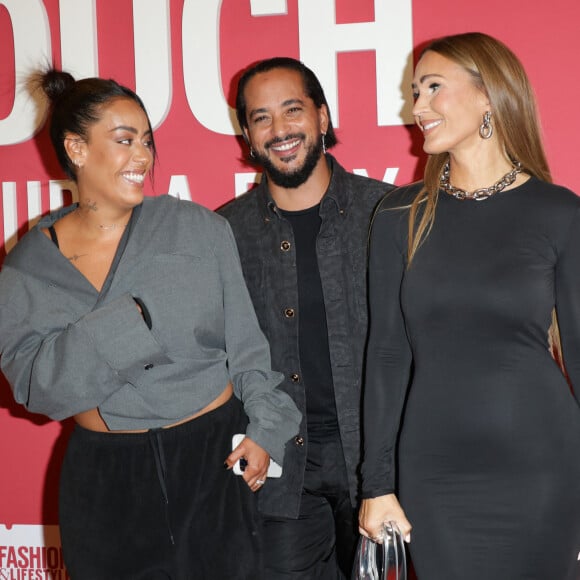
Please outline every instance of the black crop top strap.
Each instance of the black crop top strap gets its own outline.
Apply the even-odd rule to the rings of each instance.
[[[58,238],[54,227],[55,226],[51,225],[48,228],[48,230],[50,234],[50,236],[54,244],[59,248]]]
[[[57,234],[55,229],[53,225],[50,225],[48,228],[50,235],[51,238],[54,244],[59,248],[59,244]]]

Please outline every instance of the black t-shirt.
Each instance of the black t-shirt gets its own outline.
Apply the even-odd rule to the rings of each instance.
[[[309,439],[318,439],[338,431],[338,425],[330,359],[325,306],[316,251],[316,242],[320,227],[319,204],[309,209],[298,211],[281,211],[292,226],[295,241],[299,301],[299,351],[302,376],[306,392],[307,420]]]

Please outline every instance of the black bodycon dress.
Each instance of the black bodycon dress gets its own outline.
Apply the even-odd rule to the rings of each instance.
[[[580,198],[569,190],[531,178],[522,185],[482,201],[460,200],[440,192],[433,228],[408,269],[406,264],[408,206],[419,189],[417,185],[399,189],[384,199],[373,221],[370,246],[369,282],[371,319],[364,402],[365,456],[363,467],[363,498],[396,492],[412,526],[411,555],[419,580],[574,580],[580,577],[580,327]],[[549,352],[547,337],[553,307],[557,307],[568,382]]]

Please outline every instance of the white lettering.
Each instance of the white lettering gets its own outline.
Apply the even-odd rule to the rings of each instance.
[[[286,15],[288,13],[287,6],[287,0],[251,0],[251,12],[252,16]]]
[[[29,181],[27,184],[27,188],[28,216],[30,216],[29,223],[29,228],[36,224],[39,219],[42,212],[41,201],[41,181]]]
[[[18,220],[16,198],[16,182],[3,182],[2,187],[3,215],[4,237],[5,249],[7,253],[16,243],[17,239]]]
[[[183,76],[187,98],[191,111],[199,122],[209,130],[226,135],[233,135],[240,132],[233,108],[229,107],[223,91],[221,72],[219,45],[219,24],[222,0],[205,0],[201,11],[198,0],[185,0],[183,7],[182,36],[183,56]]]
[[[82,78],[98,76],[98,53],[96,7],[96,0],[60,0],[60,19],[62,66],[63,70],[69,72],[76,78]]]
[[[27,223],[28,229],[32,228],[40,219],[42,212],[41,189],[41,181],[28,181],[26,186],[27,192],[27,216],[19,220],[17,202],[17,186],[15,182],[2,182],[2,211],[4,231],[4,244],[7,252],[17,243],[18,226]],[[58,209],[69,203],[78,201],[78,193],[76,185],[73,181],[65,180],[50,180],[48,184],[50,211]],[[70,192],[70,199],[65,199],[64,192]]]
[[[299,38],[301,59],[316,72],[324,88],[335,125],[339,127],[338,85],[337,80],[337,53],[368,50],[374,50],[376,55],[377,117],[378,125],[392,125],[411,124],[410,99],[401,94],[401,86],[410,93],[412,73],[410,58],[412,54],[412,0],[398,0],[394,2],[374,0],[375,22],[336,24],[335,0],[298,0],[299,10]]]
[[[136,91],[145,103],[153,128],[159,127],[166,117],[170,109],[172,93],[172,76],[170,19],[169,0],[149,0],[145,3],[139,0],[133,0]]]
[[[260,183],[262,174],[257,172],[236,172],[234,176],[235,190],[235,197],[239,196],[246,192],[249,188],[256,184]]]
[[[386,168],[382,181],[386,183],[394,184],[400,168]],[[368,173],[366,169],[353,169],[353,173],[361,176],[368,177]]]
[[[186,175],[172,175],[170,179],[168,194],[179,199],[192,200],[188,179]]]
[[[72,196],[72,201],[74,202],[78,201],[78,191],[75,183],[70,180],[49,180],[49,197],[50,211],[53,211],[62,207],[65,205],[64,192],[65,191],[71,192]],[[32,218],[37,216],[28,216]]]
[[[0,145],[11,145],[26,141],[32,137],[41,125],[45,116],[46,106],[45,102],[35,102],[27,92],[26,81],[31,73],[38,68],[39,63],[52,61],[48,18],[42,0],[29,0],[25,3],[20,0],[0,0],[0,6],[4,6],[7,10],[11,19],[14,44],[15,68],[18,77],[14,89],[14,102],[12,110],[8,116],[0,121]]]
[[[169,16],[169,0],[149,0],[146,6],[141,2],[133,0],[135,63],[136,91],[145,103],[153,128],[157,128],[163,121],[169,112],[171,100],[172,76],[171,50]],[[96,0],[61,0],[60,5],[61,44],[63,69],[71,73],[76,78],[99,76],[96,6]]]

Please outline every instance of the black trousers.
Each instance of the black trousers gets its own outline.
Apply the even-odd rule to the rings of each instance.
[[[170,429],[157,429],[141,434],[109,434],[97,433],[77,427],[72,434],[64,461],[60,491],[60,523],[65,563],[73,580],[213,580],[220,579],[253,580],[262,578],[261,550],[258,530],[259,526],[255,497],[241,477],[224,468],[224,460],[231,451],[232,434],[245,431],[247,420],[240,402],[233,397],[225,405],[194,420]]]
[[[358,537],[358,512],[351,503],[342,448],[339,438],[333,437],[325,440],[309,441],[307,465],[299,517],[295,519],[262,516],[262,531],[265,565],[265,577],[269,580],[333,580],[350,578]]]

